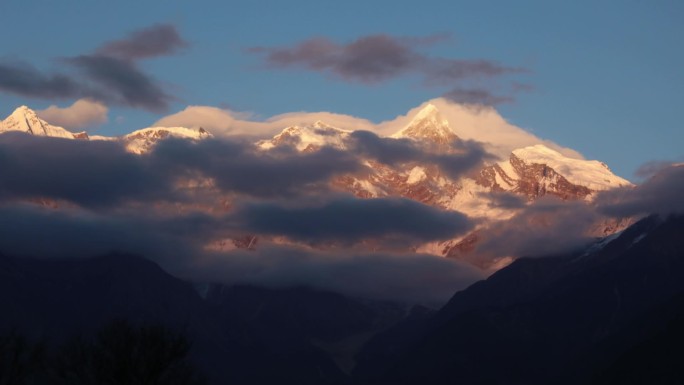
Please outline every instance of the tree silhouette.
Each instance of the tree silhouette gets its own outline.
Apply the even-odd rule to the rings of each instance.
[[[15,385],[34,384],[41,383],[40,375],[43,371],[46,359],[45,343],[31,343],[17,333],[13,331],[4,336],[0,336],[0,385]]]
[[[81,337],[73,339],[62,347],[52,366],[51,376],[56,384],[85,385],[187,385],[203,384],[204,380],[199,377],[187,358],[191,345],[184,336],[159,325],[135,327],[124,321],[115,321],[101,330],[92,342]]]

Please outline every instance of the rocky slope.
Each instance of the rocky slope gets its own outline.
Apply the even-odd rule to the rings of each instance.
[[[542,144],[515,149],[507,159],[491,162],[483,167],[479,172],[454,179],[434,165],[423,165],[391,166],[367,159],[368,170],[365,174],[347,175],[336,178],[332,183],[335,187],[361,198],[400,196],[445,209],[459,211],[480,222],[480,228],[492,222],[511,219],[520,209],[499,204],[497,200],[501,193],[519,197],[524,202],[530,202],[545,196],[554,196],[564,200],[591,200],[596,192],[624,186],[631,186],[630,182],[613,174],[604,163],[598,161],[569,158]],[[413,117],[409,124],[388,138],[399,140],[410,140],[437,153],[450,153],[452,145],[460,143],[461,139],[434,105],[428,104]],[[258,142],[259,147],[267,151],[280,146],[292,146],[301,151],[314,151],[325,145],[344,150],[351,132],[329,126],[321,121],[313,125],[288,127],[270,140]],[[477,231],[459,239],[418,246],[417,251],[456,257],[473,250],[478,238]],[[619,230],[630,222],[614,223],[596,224],[596,236],[602,236]]]

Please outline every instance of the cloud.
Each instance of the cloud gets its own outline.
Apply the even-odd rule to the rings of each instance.
[[[563,201],[555,197],[545,196],[525,207],[509,220],[496,222],[478,232],[478,237],[481,241],[477,246],[471,257],[474,263],[481,266],[485,266],[503,257],[544,256],[551,256],[571,252],[586,245],[594,239],[589,232],[602,222],[603,218],[591,205],[583,201]]]
[[[135,60],[168,55],[172,54],[183,48],[188,46],[188,43],[182,39],[175,26],[170,24],[158,24],[156,25],[131,32],[126,38],[105,43],[102,47],[97,50],[98,54],[122,59]]]
[[[233,128],[235,122],[238,114],[232,111],[210,106],[188,106],[183,110],[173,114],[165,116],[154,123],[153,126],[166,127],[202,127],[210,131],[215,135],[226,136],[229,134],[237,134]]]
[[[423,57],[412,50],[411,45],[404,41],[385,35],[374,35],[360,38],[355,41],[345,45],[340,45],[326,38],[317,38],[304,41],[292,47],[276,48],[255,47],[247,50],[252,53],[265,54],[266,63],[275,67],[300,67],[316,71],[332,73],[346,79],[366,83],[377,83],[407,72],[420,66]]]
[[[477,105],[492,106],[512,102],[513,98],[509,96],[500,96],[483,89],[469,89],[455,88],[441,96],[455,103],[469,105]]]
[[[136,156],[126,152],[122,145],[116,142],[102,141],[78,141],[36,137],[20,133],[7,133],[0,136],[0,198],[9,199],[34,198],[50,198],[70,201],[80,205],[96,207],[114,205],[130,199],[149,200],[169,197],[173,188],[174,177],[151,163],[149,158]]]
[[[70,106],[63,108],[53,105],[44,110],[37,111],[38,116],[52,124],[64,127],[68,129],[76,129],[103,124],[107,121],[108,108],[102,103],[88,99],[79,99]]]
[[[452,238],[472,228],[472,223],[464,215],[454,211],[446,211],[406,199],[388,198],[364,199],[346,198],[327,202],[322,205],[298,207],[287,207],[271,203],[247,205],[239,210],[234,217],[240,224],[241,228],[261,234],[278,235],[305,242],[319,242],[336,241],[353,243],[365,239],[386,237],[396,241],[409,239],[422,242]]]
[[[660,170],[654,171],[655,164],[646,164],[647,172],[656,174],[640,185],[624,187],[598,192],[592,202],[578,201],[563,201],[550,196],[545,196],[530,204],[520,207],[513,197],[501,196],[489,196],[504,206],[518,209],[518,213],[509,220],[497,222],[476,231],[479,243],[471,254],[463,256],[464,259],[479,266],[487,266],[501,257],[542,256],[551,256],[576,251],[586,246],[605,233],[605,229],[629,223],[633,219],[654,214],[663,216],[684,214],[684,202],[681,198],[684,194],[684,164],[660,164]]]
[[[268,245],[255,251],[236,250],[228,253],[208,254],[201,262],[177,269],[199,281],[247,284],[279,288],[304,285],[338,292],[354,297],[415,302],[441,306],[456,292],[483,278],[483,272],[462,262],[435,256],[419,254],[364,253],[346,250],[341,252],[314,251],[278,245]]]
[[[190,252],[189,245],[183,242],[183,238],[169,236],[160,231],[160,227],[153,229],[158,223],[139,217],[116,216],[111,214],[103,215],[86,211],[60,210],[48,210],[34,206],[22,205],[0,206],[0,231],[3,235],[0,239],[0,252],[11,255],[48,258],[87,258],[106,254],[115,251],[138,253],[154,260],[164,254],[175,257],[185,252]]]
[[[265,63],[272,68],[299,68],[329,74],[344,80],[366,84],[377,84],[406,75],[419,75],[426,86],[437,87],[452,86],[453,90],[445,95],[461,102],[466,95],[468,102],[489,105],[507,101],[510,97],[494,97],[482,86],[476,89],[471,87],[467,92],[461,89],[462,83],[494,78],[527,71],[521,68],[505,66],[488,60],[469,60],[434,57],[421,52],[421,48],[426,48],[446,39],[444,35],[435,35],[422,38],[404,38],[381,34],[361,37],[347,44],[340,44],[323,37],[306,40],[289,47],[248,47],[247,52],[263,56]]]
[[[253,120],[253,115],[209,106],[189,106],[181,111],[163,118],[153,124],[157,126],[201,126],[220,137],[248,136],[260,139],[269,138],[292,125],[310,125],[320,120],[334,127],[350,130],[359,130],[370,131],[379,136],[388,136],[397,132],[406,127],[414,116],[429,103],[436,105],[443,117],[447,119],[454,132],[462,139],[482,143],[486,152],[507,160],[513,150],[541,143],[571,158],[585,159],[579,152],[538,137],[522,128],[514,125],[505,120],[494,108],[465,106],[442,97],[428,101],[393,119],[377,123],[358,117],[327,112],[293,112],[274,116],[262,121]]]
[[[327,180],[336,175],[355,172],[362,169],[359,160],[344,151],[327,148],[311,153],[300,153],[289,149],[267,152],[259,151],[248,143],[236,141],[205,140],[199,143],[190,143],[185,140],[167,140],[158,144],[151,156],[157,163],[171,172],[180,172],[184,170],[194,171],[205,177],[212,178],[218,188],[240,194],[259,197],[286,197],[313,191],[327,190]]]
[[[112,57],[97,55],[83,55],[64,59],[65,62],[83,71],[84,75],[98,86],[103,92],[99,99],[108,102],[134,107],[138,107],[157,112],[167,110],[169,102],[174,98],[165,92],[159,84],[148,75],[143,72],[132,62]]]
[[[207,238],[207,230],[220,228],[220,224],[208,217],[176,215],[170,222],[167,218],[145,215],[139,211],[101,214],[69,210],[47,210],[33,206],[18,205],[12,207],[0,206],[0,252],[7,255],[48,258],[88,258],[117,251],[142,255],[156,262],[172,274],[196,282],[214,282],[226,284],[249,284],[272,287],[310,286],[316,288],[332,290],[356,297],[419,302],[441,305],[457,291],[484,277],[477,269],[460,262],[428,255],[365,253],[346,251],[338,253],[307,250],[302,248],[267,244],[255,251],[235,250],[228,252],[209,252],[200,247]]]
[[[485,160],[493,160],[492,156],[485,151],[481,144],[473,141],[453,142],[447,150],[430,148],[429,144],[424,145],[418,142],[406,139],[382,138],[369,131],[356,131],[350,134],[347,145],[350,150],[361,158],[374,159],[379,162],[393,166],[404,163],[433,164],[439,166],[441,170],[451,177],[456,179],[478,167],[482,167]]]
[[[67,75],[57,73],[55,74],[44,74],[28,63],[20,63],[0,62],[0,91],[6,92],[27,97],[49,99],[66,99],[86,96],[92,92],[84,88],[82,84]]]
[[[226,137],[241,135],[260,138],[271,137],[286,127],[296,125],[308,125],[320,120],[334,126],[353,130],[364,129],[368,130],[374,127],[373,123],[368,120],[347,115],[325,112],[295,112],[277,115],[263,121],[249,120],[253,115],[245,113],[209,106],[188,106],[182,111],[166,116],[155,122],[153,126],[171,127],[175,126],[192,127],[200,126],[210,131],[215,135]]]
[[[453,131],[462,139],[475,141],[483,143],[487,152],[494,154],[504,159],[508,159],[512,151],[516,149],[541,143],[571,158],[584,159],[583,155],[572,149],[561,146],[551,141],[543,139],[524,129],[508,122],[493,107],[475,107],[459,104],[445,98],[437,98],[426,102],[391,121],[383,122],[376,126],[375,132],[381,135],[387,135],[393,133],[406,126],[415,115],[429,103],[435,105],[439,110],[441,114],[448,122]]]
[[[649,179],[640,185],[633,187],[624,187],[603,192],[598,195],[596,201],[600,211],[614,217],[625,217],[655,214],[667,215],[684,213],[684,168],[684,164],[661,165],[660,171],[653,170],[653,164],[648,164],[649,173],[655,173]]]
[[[158,144],[150,154],[139,156],[127,152],[121,143],[108,141],[72,141],[31,136],[21,133],[7,133],[0,136],[0,198],[7,199],[36,198],[49,198],[68,201],[84,207],[111,207],[128,202],[183,201],[195,190],[182,187],[182,182],[189,184],[188,180],[207,181],[221,192],[260,198],[282,198],[328,191],[327,181],[335,175],[355,172],[364,168],[352,154],[327,148],[314,153],[299,153],[295,151],[261,152],[246,142],[210,140],[194,143],[180,139],[168,139]]]
[[[132,32],[126,39],[113,41],[105,44],[94,54],[86,54],[60,59],[59,63],[66,64],[70,67],[68,72],[45,73],[26,63],[0,62],[0,91],[28,97],[52,100],[63,100],[87,98],[103,103],[121,105],[136,108],[141,108],[155,112],[165,111],[173,97],[167,93],[159,83],[137,66],[136,60],[174,53],[180,48],[187,46],[173,26],[164,24]]]

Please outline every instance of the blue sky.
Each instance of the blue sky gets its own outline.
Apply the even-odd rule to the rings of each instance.
[[[328,2],[320,1],[296,1],[100,2],[3,0],[0,4],[0,59],[6,62],[28,63],[44,72],[61,70],[64,58],[91,53],[108,41],[125,38],[130,32],[161,23],[173,24],[188,45],[177,53],[143,60],[138,66],[162,85],[166,93],[174,97],[166,111],[148,111],[144,109],[109,105],[109,121],[88,131],[107,135],[118,134],[145,126],[188,105],[210,105],[251,112],[260,119],[291,111],[329,111],[363,117],[377,122],[390,119],[449,90],[449,86],[426,86],[420,76],[412,73],[369,84],[302,68],[270,68],[264,64],[263,55],[246,52],[249,47],[292,47],[310,38],[323,37],[342,45],[366,36],[381,34],[396,37],[450,36],[435,44],[418,48],[422,54],[435,58],[469,60],[482,59],[513,68],[523,68],[527,71],[478,81],[477,86],[515,100],[495,107],[507,120],[538,135],[582,152],[586,157],[605,161],[615,172],[629,178],[642,163],[657,160],[682,160],[684,135],[679,114],[684,104],[684,53],[681,42],[684,35],[684,3],[677,1],[421,1]],[[75,99],[40,99],[0,91],[0,115],[5,116],[22,103],[40,110],[52,104],[68,107]],[[520,92],[515,84],[524,84],[527,90]]]

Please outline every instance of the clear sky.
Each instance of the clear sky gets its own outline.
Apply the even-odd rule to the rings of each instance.
[[[53,104],[66,108],[79,97],[16,91],[9,69],[33,67],[33,76],[93,70],[83,56],[99,52],[106,43],[130,37],[132,32],[160,24],[173,26],[186,44],[163,55],[150,54],[132,64],[157,84],[167,98],[163,106],[134,106],[107,98],[108,122],[86,127],[91,133],[114,135],[142,128],[189,105],[207,105],[249,112],[257,119],[293,111],[329,111],[362,117],[377,122],[393,118],[428,100],[448,92],[454,87],[483,90],[500,98],[492,100],[505,119],[538,135],[579,151],[588,158],[604,160],[617,173],[630,179],[641,164],[656,160],[682,160],[684,136],[680,115],[684,102],[684,2],[672,0],[636,1],[362,1],[128,1],[63,1],[1,0],[0,5],[0,61],[6,73],[0,72],[0,115],[5,116],[22,103],[41,110]],[[324,38],[327,46],[344,47],[365,37],[380,35],[406,44],[421,57],[420,64],[402,67],[394,74],[373,78],[359,77],[358,67],[350,70],[299,56],[287,63],[267,61],[268,55],[279,49],[297,53],[296,48],[313,38]],[[482,61],[502,67],[502,75],[471,74],[455,80],[436,79],[431,69],[442,60]]]

